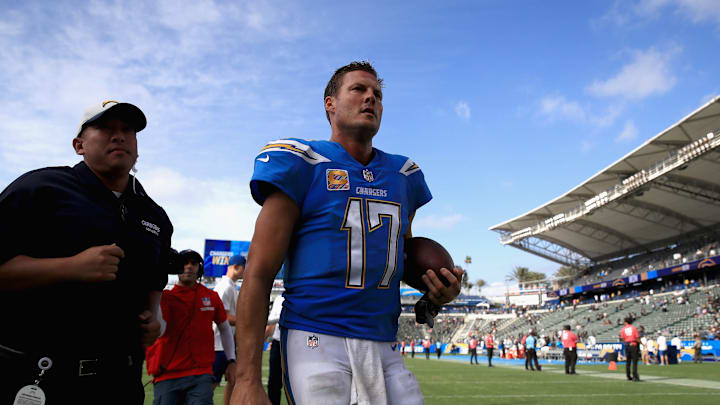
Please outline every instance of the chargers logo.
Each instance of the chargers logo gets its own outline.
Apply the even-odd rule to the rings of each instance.
[[[326,173],[327,191],[340,191],[349,190],[350,186],[348,173],[346,170],[338,169],[327,169]]]
[[[713,259],[708,258],[703,260],[698,264],[698,268],[712,267],[713,266],[717,264],[712,260]]]

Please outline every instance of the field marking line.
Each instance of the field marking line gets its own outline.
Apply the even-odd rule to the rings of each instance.
[[[659,384],[668,384],[696,388],[703,388],[720,390],[720,382],[705,380],[646,375],[641,375],[641,381]],[[582,372],[578,375],[618,380],[626,380],[626,376],[621,373],[589,372]],[[564,373],[564,368],[557,365],[545,365],[542,372],[548,372],[560,374]],[[520,370],[523,370],[524,366],[498,363],[492,367]],[[441,361],[458,362],[460,360],[448,359],[441,359]]]
[[[708,392],[704,393],[580,393],[546,394],[479,394],[457,395],[424,395],[425,399],[432,398],[518,398],[537,398],[541,397],[552,398],[579,397],[636,397],[659,396],[712,396],[710,397],[720,396],[720,393],[715,393]]]
[[[641,375],[641,381],[662,384],[669,384],[697,388],[704,388],[720,390],[720,382],[686,378],[679,378],[663,376]],[[577,375],[619,380],[626,380],[626,375],[619,373],[591,372],[583,372]],[[548,372],[559,374],[564,374],[564,369],[552,367],[547,367]]]

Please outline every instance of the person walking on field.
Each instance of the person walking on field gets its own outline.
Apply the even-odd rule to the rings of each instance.
[[[477,358],[477,346],[478,342],[475,336],[472,336],[469,341],[468,345],[470,356],[470,362],[471,366],[473,363],[473,359],[475,360],[475,364],[479,364]]]
[[[529,335],[527,336],[525,341],[526,353],[526,364],[530,366],[530,370],[535,371],[537,368],[537,371],[541,371],[541,367],[538,362],[536,351],[536,345],[537,339],[534,331],[531,331]],[[533,362],[534,364],[535,367],[533,367]],[[528,369],[526,366],[526,370]]]
[[[702,343],[701,339],[698,335],[693,346],[694,355],[693,356],[693,362],[696,363],[701,363],[703,362],[702,355]]]
[[[487,350],[488,362],[488,367],[492,367],[492,360],[494,348],[494,338],[491,331],[491,333],[486,334],[485,341],[485,345]]]
[[[577,336],[571,329],[570,325],[565,325],[561,337],[563,348],[563,352],[565,360],[565,374],[576,374],[575,370],[575,366],[577,362]]]
[[[640,381],[637,369],[639,357],[639,335],[637,329],[632,324],[633,320],[632,317],[626,317],[624,326],[621,330],[619,336],[621,340],[625,343],[626,359],[626,376],[629,381],[639,382]],[[632,370],[632,377],[631,374],[631,368]]]

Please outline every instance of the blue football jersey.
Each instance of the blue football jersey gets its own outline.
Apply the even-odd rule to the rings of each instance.
[[[253,198],[261,205],[267,197],[261,193],[260,182],[270,183],[293,199],[301,211],[299,223],[291,240],[285,263],[285,300],[280,322],[283,327],[339,336],[384,341],[396,340],[400,304],[399,285],[403,271],[404,236],[407,231],[410,217],[432,198],[420,168],[410,158],[385,153],[377,149],[371,162],[366,167],[355,160],[339,143],[328,141],[313,141],[294,139],[284,139],[269,142],[256,157],[254,172],[250,185]]]

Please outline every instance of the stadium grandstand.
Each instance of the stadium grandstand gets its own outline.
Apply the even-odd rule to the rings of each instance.
[[[491,227],[503,243],[574,269],[574,276],[537,283],[543,290],[536,305],[514,306],[505,305],[500,308],[477,307],[478,296],[472,301],[459,299],[445,310],[434,330],[415,323],[411,311],[413,295],[410,291],[404,299],[398,339],[430,339],[461,345],[472,335],[481,336],[492,332],[508,351],[517,349],[521,338],[532,328],[546,341],[545,357],[560,356],[558,335],[564,324],[570,324],[580,337],[585,350],[580,355],[598,359],[604,352],[604,345],[616,343],[623,317],[632,316],[643,333],[650,339],[659,335],[682,338],[686,349],[696,337],[720,343],[720,156],[720,100],[718,96],[568,192],[524,214]],[[702,347],[707,360],[720,360],[720,345],[714,344]]]
[[[524,214],[489,228],[501,234],[501,242],[576,269],[576,277],[555,281],[553,295],[560,300],[582,300],[615,289],[666,287],[668,283],[693,279],[702,280],[704,284],[717,278],[720,251],[717,244],[720,239],[720,133],[720,97],[716,97],[698,109],[568,192],[549,202]]]

